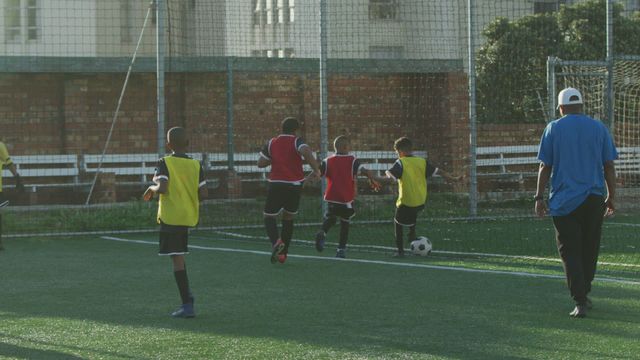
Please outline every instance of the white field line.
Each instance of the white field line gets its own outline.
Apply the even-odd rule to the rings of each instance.
[[[372,264],[392,266],[416,268],[455,271],[471,273],[494,274],[534,278],[557,279],[565,279],[565,277],[560,275],[540,274],[516,271],[484,270],[450,266],[432,265],[421,264],[402,262],[395,262],[376,260],[354,259],[350,258],[346,259],[331,257],[314,256],[289,254],[288,256],[292,258],[331,261],[338,261],[367,264]],[[271,255],[272,252],[251,250],[227,248],[199,246],[189,245],[189,248],[212,251],[240,253],[262,255]],[[150,245],[158,245],[155,241],[136,240],[106,236],[102,236],[101,239],[120,242]],[[631,285],[640,285],[640,281],[635,281],[622,279],[603,277],[597,277],[596,280],[604,282],[617,283]]]
[[[561,259],[557,258],[549,258],[529,256],[519,255],[511,255],[487,253],[469,252],[446,251],[442,250],[433,250],[433,254],[460,255],[469,256],[488,257],[512,259],[544,261],[557,263],[561,263]],[[218,234],[240,238],[251,239],[267,239],[267,237],[254,236],[222,231],[213,231]],[[387,251],[394,251],[396,248],[383,246],[369,245],[348,245],[352,248],[373,249]],[[635,264],[615,263],[598,261],[598,264],[602,265],[635,268],[640,268],[640,265]],[[312,241],[297,239],[292,240],[296,242],[310,245],[315,243]],[[328,242],[325,244],[337,246],[339,244]]]

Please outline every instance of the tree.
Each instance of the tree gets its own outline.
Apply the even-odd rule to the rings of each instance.
[[[498,18],[489,24],[482,33],[488,39],[477,55],[477,69],[478,119],[481,122],[538,122],[545,118],[543,102],[546,97],[546,63],[548,55],[570,60],[604,60],[606,56],[606,4],[604,0],[591,0],[569,6],[563,6],[557,13],[531,15],[512,21],[505,18]],[[622,16],[622,6],[616,5],[613,13],[615,42],[614,48],[615,54],[640,54],[640,14],[629,17]]]

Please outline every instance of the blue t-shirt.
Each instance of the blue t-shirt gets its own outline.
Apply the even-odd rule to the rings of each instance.
[[[590,194],[605,195],[606,191],[603,166],[607,162],[617,159],[618,155],[611,136],[605,125],[601,122],[581,114],[569,114],[548,124],[542,136],[538,154],[538,159],[546,165],[552,167],[549,207],[551,216],[563,216],[569,214],[585,201]]]

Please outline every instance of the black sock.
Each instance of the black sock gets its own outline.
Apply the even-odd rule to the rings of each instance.
[[[403,226],[397,223],[395,223],[395,229],[396,245],[399,253],[403,253],[404,252],[403,241]]]
[[[341,249],[345,249],[348,239],[349,231],[349,227],[350,225],[348,221],[342,220],[341,219],[340,226],[341,224],[340,231],[339,246],[337,246]]]
[[[273,246],[279,238],[279,234],[276,219],[275,217],[265,217],[264,220],[266,231],[269,238]]]
[[[174,274],[182,302],[184,304],[190,303],[190,292],[188,279],[186,270],[180,270],[178,271],[174,271]]]
[[[331,227],[335,225],[336,221],[337,220],[335,216],[331,216],[324,219],[322,226],[322,231],[326,232],[324,233],[327,234]]]
[[[294,221],[292,220],[284,220],[283,218],[282,223],[282,234],[281,234],[283,242],[285,243],[285,247],[284,252],[285,254],[288,253],[288,249],[292,238],[293,232],[293,227]]]

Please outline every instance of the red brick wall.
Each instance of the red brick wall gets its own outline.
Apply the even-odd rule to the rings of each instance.
[[[543,131],[546,125],[543,121],[538,124],[480,124],[478,127],[478,146],[504,146],[527,145],[535,145],[539,143]]]
[[[417,150],[427,150],[433,161],[453,169],[463,166],[468,149],[467,77],[463,74],[444,73],[440,74],[382,74],[332,75],[329,79],[329,138],[345,133],[352,136],[354,150],[392,150],[393,141],[401,135],[413,138]],[[2,74],[0,78],[0,135],[11,147],[14,155],[83,153],[100,153],[108,133],[124,79],[124,74]],[[250,73],[235,73],[234,82],[234,144],[236,152],[257,152],[266,140],[279,132],[280,122],[285,116],[297,116],[303,123],[302,135],[316,150],[319,146],[320,123],[319,108],[319,82],[316,74]],[[191,151],[224,152],[227,148],[226,73],[182,73],[168,75],[166,81],[166,128],[177,125],[185,126],[191,134]],[[130,78],[108,153],[152,153],[156,151],[156,83],[154,74],[133,74]]]

